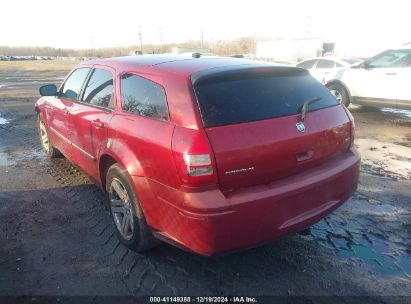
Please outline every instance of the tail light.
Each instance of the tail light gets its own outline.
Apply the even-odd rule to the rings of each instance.
[[[209,143],[204,131],[178,127],[177,126],[173,134],[172,147],[175,161],[180,178],[182,182],[185,186],[194,187],[217,184],[217,176],[214,157]]]
[[[350,144],[350,148],[354,146],[355,132],[355,125],[354,118],[348,109],[344,106],[344,109],[350,121],[351,129]]]

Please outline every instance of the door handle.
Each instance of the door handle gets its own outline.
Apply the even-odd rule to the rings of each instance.
[[[398,74],[394,72],[393,72],[387,72],[386,75],[388,75],[393,76]]]
[[[69,113],[69,110],[66,108],[63,109],[63,114],[66,115],[70,114]]]
[[[93,120],[92,123],[93,126],[97,128],[104,128],[105,126],[103,122],[101,122],[98,118],[97,120]]]

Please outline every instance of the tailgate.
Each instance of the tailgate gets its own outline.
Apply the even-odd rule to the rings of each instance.
[[[351,133],[350,122],[342,106],[339,105],[309,113],[304,121],[305,129],[304,133],[297,130],[296,124],[299,120],[297,115],[283,117],[260,121],[217,127],[207,128],[206,131],[215,155],[220,185],[222,190],[228,190],[266,183],[298,173],[311,167],[320,165],[326,159],[336,154],[348,151],[348,147]]]
[[[269,182],[292,175],[312,167],[320,165],[326,159],[348,150],[351,134],[351,124],[343,106],[340,105],[324,86],[310,76],[306,70],[288,67],[270,67],[260,68],[232,68],[219,72],[211,72],[192,78],[193,84],[203,123],[215,156],[220,186],[222,190],[230,190]],[[307,112],[304,122],[300,114],[304,103],[307,103]]]

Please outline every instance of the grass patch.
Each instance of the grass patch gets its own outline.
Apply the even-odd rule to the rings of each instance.
[[[69,71],[74,68],[75,65],[79,63],[78,61],[60,60],[29,60],[25,61],[0,61],[0,71],[16,71],[20,70],[27,71]]]

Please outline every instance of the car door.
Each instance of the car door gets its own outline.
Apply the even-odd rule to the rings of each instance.
[[[317,59],[309,59],[311,60],[306,60],[301,62],[296,65],[296,67],[305,69],[309,70],[310,74],[314,77],[313,72],[314,72],[314,68],[317,62]]]
[[[146,78],[133,74],[126,73],[121,76],[120,82],[121,94],[121,99],[118,103],[122,108],[122,112],[116,112],[112,122],[112,127],[115,132],[116,140],[121,142],[139,161],[139,166],[141,166],[146,177],[168,185],[174,184],[176,176],[176,170],[171,149],[171,141],[174,130],[174,126],[170,121],[165,90],[161,85]],[[129,166],[135,166],[131,162]]]
[[[82,67],[72,71],[72,72],[64,81],[59,90],[58,96],[48,99],[47,112],[48,127],[50,131],[49,133],[54,146],[56,146],[69,160],[72,156],[71,135],[73,126],[70,119],[70,111],[73,105],[78,98],[82,87],[87,76],[91,69],[87,67]]]
[[[347,72],[348,81],[351,85],[351,94],[358,103],[363,104],[375,104],[379,106],[391,106],[395,107],[397,102],[397,97],[399,86],[399,73],[405,56],[407,55],[405,50],[388,50],[374,57],[364,64],[356,68],[351,69],[349,76]]]
[[[324,84],[330,73],[334,71],[335,67],[335,61],[326,59],[319,59],[317,63],[313,68],[310,73],[319,81]]]
[[[92,70],[81,93],[81,97],[78,102],[74,103],[70,110],[72,123],[75,127],[72,134],[72,143],[75,162],[92,177],[98,178],[98,168],[96,162],[100,149],[106,145],[108,128],[113,114],[115,100],[114,89],[114,80],[115,70],[105,66],[95,65]]]
[[[397,107],[411,110],[411,91],[410,87],[411,73],[411,49],[407,51],[410,53],[404,60],[400,68],[398,68],[397,75],[398,86],[397,93],[396,98],[397,96]]]

